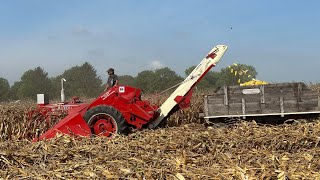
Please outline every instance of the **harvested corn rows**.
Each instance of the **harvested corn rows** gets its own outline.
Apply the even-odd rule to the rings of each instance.
[[[215,128],[202,126],[198,115],[201,110],[202,98],[201,94],[195,94],[190,108],[176,113],[170,118],[168,123],[171,127],[153,130],[145,130],[133,133],[126,136],[118,136],[113,139],[102,138],[92,138],[76,139],[69,137],[58,137],[47,142],[41,142],[31,143],[30,140],[38,128],[42,132],[51,127],[58,119],[51,118],[50,124],[35,114],[33,118],[36,122],[31,123],[27,121],[27,112],[33,106],[29,104],[4,104],[0,106],[0,177],[7,179],[83,179],[87,178],[96,179],[224,179],[320,179],[320,121],[295,125],[258,125],[254,122],[243,122],[235,126]]]

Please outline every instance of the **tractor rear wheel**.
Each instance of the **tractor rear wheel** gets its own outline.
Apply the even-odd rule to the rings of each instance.
[[[121,113],[118,110],[113,107],[109,106],[98,106],[89,110],[85,113],[83,117],[91,129],[92,133],[93,134],[97,135],[102,136],[112,137],[117,134],[123,134],[127,127],[127,124]]]

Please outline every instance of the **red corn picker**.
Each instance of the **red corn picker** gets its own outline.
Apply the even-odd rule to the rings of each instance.
[[[49,104],[46,96],[42,94],[38,94],[38,105],[39,109],[52,112],[63,109],[66,110],[68,115],[46,132],[35,138],[33,141],[35,141],[52,138],[59,134],[82,136],[100,135],[110,137],[116,134],[120,134],[124,132],[129,125],[137,129],[148,128],[152,129],[157,127],[161,122],[167,118],[173,113],[180,109],[188,108],[190,104],[190,100],[192,95],[192,89],[203,77],[208,71],[218,63],[226,51],[228,47],[224,45],[218,45],[211,50],[183,82],[181,82],[177,88],[161,106],[153,105],[148,101],[141,99],[141,90],[130,86],[115,86],[104,92],[92,102],[89,104],[80,102],[76,97],[73,101],[68,103],[64,102],[64,94],[63,83],[66,79],[62,79],[61,103],[55,104]]]

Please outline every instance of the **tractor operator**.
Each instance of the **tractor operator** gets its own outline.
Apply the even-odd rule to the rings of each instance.
[[[114,70],[113,68],[109,68],[107,71],[107,72],[109,76],[108,78],[106,87],[104,91],[105,91],[110,88],[114,86],[117,86],[119,83],[118,77],[115,73],[114,75]]]

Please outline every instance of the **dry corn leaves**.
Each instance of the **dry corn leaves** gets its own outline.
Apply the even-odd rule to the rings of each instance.
[[[224,127],[218,128],[208,127],[198,124],[183,124],[190,123],[202,123],[198,116],[202,109],[202,96],[198,93],[193,96],[191,107],[173,114],[169,120],[168,124],[175,127],[137,132],[126,136],[119,136],[113,139],[100,138],[76,140],[69,137],[59,137],[48,142],[31,143],[29,140],[35,135],[36,129],[40,129],[40,133],[45,131],[53,125],[58,119],[50,117],[50,123],[48,123],[35,113],[32,117],[33,121],[29,122],[26,114],[33,104],[5,104],[0,106],[0,177],[7,179],[17,178],[40,179],[82,179],[86,178],[97,179],[103,178],[114,179],[219,179],[320,179],[320,121],[297,125],[259,126],[255,123],[242,123],[233,127]]]
[[[49,114],[45,117],[41,115],[41,114],[35,107],[31,102],[25,102],[21,103],[8,103],[0,105],[0,140],[23,139],[31,139],[35,137],[36,133],[42,133],[48,130],[62,118],[66,115],[60,111],[57,115]]]
[[[177,126],[190,123],[204,123],[204,121],[203,120],[199,118],[199,113],[203,112],[203,109],[204,95],[209,93],[208,92],[202,91],[200,91],[200,90],[193,93],[190,106],[186,109],[180,110],[171,115],[168,119],[167,124],[169,126]],[[170,96],[170,93],[167,93],[160,96],[154,95],[148,95],[144,98],[155,104],[160,105]]]
[[[79,140],[62,136],[47,142],[30,143],[28,140],[0,142],[0,176],[8,179],[15,178],[56,179],[108,178],[139,179],[261,179],[320,179],[320,122],[316,122],[297,125],[259,126],[254,123],[248,123],[244,122],[234,127],[213,128],[197,124],[189,124],[184,126],[153,130],[146,130],[125,136],[119,136],[113,139],[101,138],[86,138]]]
[[[55,113],[55,115],[50,114],[46,117],[43,117],[39,111],[35,107],[35,102],[22,102],[17,103],[0,103],[0,141],[15,139],[33,139],[37,134],[41,134],[49,129],[62,118],[65,117],[65,113],[59,112]],[[203,108],[203,93],[198,92],[193,95],[191,106],[187,109],[179,111],[172,115],[168,120],[168,126],[177,126],[182,124],[193,123],[202,123],[202,120],[199,119],[199,114]],[[156,96],[148,95],[145,99],[149,100],[154,104],[160,104],[170,95],[167,94],[160,97],[160,99]],[[90,102],[89,100],[86,102]]]

